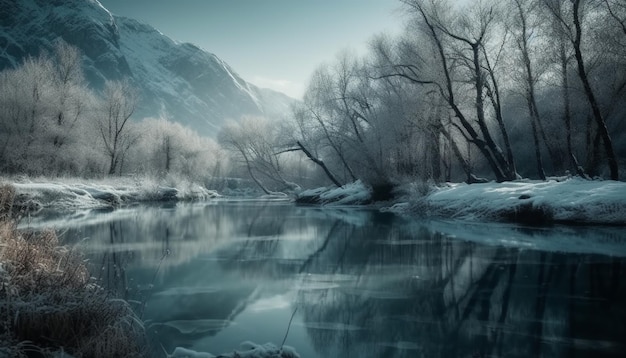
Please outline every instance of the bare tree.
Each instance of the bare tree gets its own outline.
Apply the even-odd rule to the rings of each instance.
[[[563,18],[565,9],[563,9],[562,2],[554,2],[550,4],[551,8],[550,13],[556,12],[557,16],[548,13],[546,20],[548,24],[547,30],[549,41],[548,45],[551,50],[555,48],[554,43],[556,43],[555,63],[558,68],[558,76],[560,79],[560,85],[562,108],[562,113],[561,117],[565,128],[566,149],[570,164],[569,167],[581,177],[587,177],[584,169],[579,163],[578,159],[575,153],[573,140],[572,103],[570,76],[570,65],[573,60],[573,51],[569,45],[568,34],[568,28],[558,19]]]
[[[533,28],[529,23],[529,17],[531,17],[534,5],[532,1],[517,0],[513,0],[515,11],[513,31],[515,41],[524,73],[523,85],[528,109],[532,132],[537,168],[537,174],[542,180],[546,179],[545,169],[543,164],[539,136],[539,131],[543,132],[545,137],[545,133],[542,129],[540,116],[535,95],[536,92],[535,87],[537,79],[534,73],[531,57],[530,42],[530,38],[533,32]],[[546,142],[546,146],[550,145]]]
[[[312,76],[311,81],[303,99],[303,105],[306,110],[300,114],[308,116],[309,120],[317,124],[316,130],[323,134],[323,139],[332,150],[342,164],[344,169],[353,181],[358,179],[347,157],[344,149],[346,145],[345,140],[346,138],[342,132],[345,127],[336,122],[333,110],[330,105],[333,101],[333,77],[327,66],[319,66]]]
[[[408,161],[407,156],[416,161],[423,159],[431,164],[429,175],[439,180],[441,174],[438,132],[434,136],[428,127],[424,129],[430,133],[422,137],[424,146],[416,146],[414,133],[418,131],[414,119],[418,110],[416,97],[409,99],[416,91],[405,82],[394,78],[381,76],[379,66],[373,63],[382,60],[370,57],[359,58],[346,51],[339,53],[335,61],[328,65],[321,66],[314,72],[302,102],[294,113],[300,129],[293,148],[310,154],[309,158],[320,167],[335,184],[360,179],[372,186],[375,193],[386,196],[401,172],[412,171],[417,165]],[[324,161],[319,161],[320,156],[324,156]]]
[[[129,148],[131,147],[137,138],[133,136],[129,128],[129,121],[136,108],[138,96],[136,91],[127,80],[122,81],[106,81],[103,96],[102,111],[98,123],[98,128],[106,154],[109,159],[109,167],[108,174],[111,175],[119,171],[121,162]]]
[[[619,173],[618,164],[610,135],[607,126],[594,90],[591,84],[583,54],[582,41],[585,29],[582,23],[586,1],[582,0],[571,0],[570,14],[568,15],[563,11],[564,6],[561,0],[544,0],[544,2],[556,20],[560,22],[565,30],[573,49],[579,77],[583,86],[584,92],[591,109],[592,115],[596,125],[599,137],[602,141],[610,172],[610,178],[613,180],[619,180]]]
[[[89,122],[81,120],[84,114],[93,109],[94,94],[87,86],[84,80],[80,51],[60,40],[55,42],[52,54],[44,51],[38,57],[29,57],[17,68],[4,70],[0,77],[0,158],[3,169],[12,172],[23,172],[36,175],[75,174],[83,171],[93,152],[84,148],[85,134],[94,132],[89,129]]]
[[[303,105],[294,105],[292,108],[292,114],[297,127],[296,133],[292,134],[293,144],[288,148],[282,151],[284,152],[297,151],[302,151],[308,159],[321,168],[327,177],[335,186],[340,187],[343,185],[332,172],[323,160],[316,154],[317,150],[312,148],[311,144],[319,141],[311,139],[310,135],[318,135],[307,125],[309,120],[308,111]]]
[[[55,118],[56,130],[53,141],[54,146],[61,147],[65,142],[72,132],[84,111],[85,107],[85,99],[83,95],[87,89],[82,68],[82,57],[79,49],[66,43],[62,40],[57,40],[54,47],[54,52],[55,62],[54,66],[55,72],[55,87],[57,94],[57,105]]]
[[[371,42],[374,58],[372,78],[378,79],[385,105],[384,110],[390,113],[390,118],[395,118],[393,140],[398,147],[394,148],[399,165],[398,172],[420,176],[424,180],[441,181],[441,165],[444,164],[447,179],[451,169],[444,159],[443,148],[449,148],[458,159],[469,179],[471,173],[467,162],[458,148],[456,141],[450,131],[450,117],[445,115],[448,111],[447,102],[427,85],[432,85],[431,81],[419,79],[423,76],[427,78],[437,71],[437,65],[429,62],[425,59],[438,56],[436,50],[432,55],[426,50],[430,47],[415,34],[402,38],[395,42],[386,36],[378,36]],[[423,173],[419,174],[413,169],[417,164],[406,161],[419,162]],[[413,152],[421,152],[423,156],[421,161],[416,158]]]
[[[298,185],[287,180],[285,176],[279,156],[279,146],[275,141],[277,137],[276,128],[268,123],[264,118],[251,117],[247,117],[238,122],[230,122],[223,127],[219,135],[219,142],[228,150],[239,155],[245,166],[251,178],[261,189],[264,193],[269,194],[273,193],[263,181],[262,177],[281,186],[281,188],[296,189]]]
[[[213,139],[201,136],[192,129],[181,124],[170,120],[164,114],[159,118],[145,118],[133,126],[133,132],[142,133],[127,155],[126,165],[130,165],[136,172],[143,173],[161,178],[182,178],[188,180],[203,181],[209,179],[216,170],[223,156],[218,145]]]
[[[512,158],[512,154],[505,156],[490,131],[484,101],[487,82],[485,71],[485,56],[487,52],[485,45],[495,24],[497,9],[493,6],[485,5],[482,1],[467,10],[465,15],[460,15],[456,28],[453,21],[443,15],[451,8],[449,2],[437,0],[422,1],[416,0],[401,0],[421,20],[428,37],[435,47],[444,79],[442,84],[435,79],[426,79],[409,65],[398,66],[402,76],[410,78],[413,82],[428,85],[435,85],[459,121],[458,129],[468,141],[476,146],[491,168],[498,181],[513,180],[517,176],[514,163],[507,158]],[[475,119],[467,116],[457,98],[458,85],[464,83],[470,83],[474,98]],[[466,77],[462,79],[454,79],[454,73],[464,69]],[[508,137],[504,126],[500,126],[502,137]],[[473,123],[477,124],[478,128],[474,127]]]

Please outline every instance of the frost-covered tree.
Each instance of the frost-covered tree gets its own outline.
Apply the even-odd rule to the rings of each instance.
[[[537,42],[536,28],[539,20],[536,14],[539,4],[533,0],[511,0],[511,15],[508,20],[507,29],[511,32],[511,36],[515,47],[514,55],[516,59],[514,67],[519,69],[519,75],[516,82],[520,84],[527,106],[529,120],[531,125],[535,156],[537,168],[537,174],[541,180],[546,180],[546,175],[545,168],[543,163],[541,138],[550,151],[554,163],[558,163],[552,152],[550,145],[546,138],[545,132],[538,106],[536,97],[537,83],[542,72],[536,68],[533,43]]]
[[[0,125],[2,129],[0,133],[0,162],[4,170],[10,172],[24,172],[32,174],[73,174],[84,173],[89,161],[88,155],[94,152],[82,149],[84,134],[90,132],[88,117],[92,114],[94,99],[92,91],[88,89],[83,79],[82,62],[80,52],[75,48],[59,40],[55,44],[53,52],[27,58],[19,67],[3,71],[0,77]]]
[[[434,78],[421,72],[414,71],[412,66],[419,68],[419,64],[409,64],[398,68],[403,76],[410,78],[413,82],[434,86],[436,90],[445,100],[456,118],[454,125],[465,139],[476,147],[488,164],[497,180],[514,180],[517,174],[507,131],[500,112],[501,108],[496,105],[491,110],[486,102],[486,97],[495,96],[499,81],[493,70],[498,58],[498,51],[493,50],[493,43],[500,40],[496,35],[499,31],[497,19],[500,15],[496,2],[482,1],[470,4],[461,10],[444,0],[419,1],[415,0],[401,0],[419,23],[416,27],[425,35],[435,49],[441,75]],[[470,106],[462,101],[465,93],[472,97]],[[502,138],[506,152],[502,151],[496,133]],[[498,130],[494,133],[491,122],[496,122]],[[490,111],[495,114],[493,119],[489,118]],[[495,99],[491,104],[498,104]]]
[[[244,117],[239,122],[231,121],[224,125],[219,135],[219,143],[232,154],[236,161],[244,165],[248,174],[264,193],[271,194],[274,187],[278,190],[291,189],[296,189],[298,185],[289,180],[288,171],[285,167],[285,161],[281,156],[281,150],[284,146],[280,127],[261,117]]]
[[[399,176],[405,175],[422,180],[441,181],[443,173],[448,181],[451,175],[451,151],[458,160],[468,178],[472,174],[465,156],[457,145],[458,138],[454,134],[444,101],[431,87],[433,79],[439,77],[438,65],[428,59],[437,58],[426,40],[411,33],[394,40],[386,36],[378,36],[371,42],[373,55],[370,77],[377,79],[377,84],[383,100],[383,108],[389,118],[384,123],[392,133],[389,142],[394,144],[394,150],[388,155],[397,165],[396,171]]]
[[[100,136],[106,155],[109,159],[108,175],[117,173],[121,174],[121,166],[125,155],[130,147],[135,143],[138,138],[137,134],[132,131],[132,125],[129,121],[135,110],[137,104],[138,96],[136,89],[126,80],[121,81],[106,81],[103,93],[101,108],[99,112],[98,124],[98,128]]]
[[[55,114],[55,124],[54,128],[56,132],[53,139],[53,144],[58,147],[63,146],[80,119],[85,113],[88,100],[83,93],[88,92],[82,68],[82,59],[80,51],[74,47],[59,39],[54,49],[55,60],[53,69],[55,73],[54,80],[53,89],[56,93]]]
[[[53,82],[52,62],[48,57],[41,56],[28,58],[18,69],[6,71],[3,75],[2,105],[3,113],[3,131],[4,139],[3,152],[8,170],[28,170],[34,167],[35,162],[39,161],[37,157],[45,150],[46,125],[45,121],[51,114],[51,86]]]
[[[144,173],[158,178],[173,177],[181,177],[188,180],[203,181],[210,179],[224,160],[223,155],[218,145],[213,139],[199,136],[196,132],[176,122],[171,121],[165,118],[147,118],[136,124],[136,129],[141,135],[136,144],[130,151],[128,155],[127,166],[131,166],[136,173]]]
[[[308,110],[302,103],[292,105],[291,109],[293,120],[292,130],[290,132],[287,148],[281,150],[284,152],[293,152],[300,151],[311,161],[322,170],[326,178],[336,186],[340,188],[343,184],[333,172],[321,156],[324,148],[322,142],[323,134],[315,129]]]
[[[293,116],[298,124],[299,131],[294,141],[325,173],[336,185],[360,179],[374,187],[375,191],[388,189],[392,183],[396,181],[400,172],[406,173],[411,170],[406,159],[417,148],[412,145],[414,128],[409,118],[417,107],[406,105],[413,93],[410,88],[390,78],[385,81],[377,81],[377,73],[372,64],[373,58],[360,58],[349,52],[343,50],[332,63],[318,67],[312,76],[302,102],[294,108]]]
[[[602,142],[606,158],[610,172],[611,179],[618,180],[619,176],[618,163],[610,133],[597,96],[597,90],[595,90],[589,75],[589,61],[585,59],[583,43],[586,33],[589,29],[586,25],[585,15],[589,15],[593,14],[593,0],[572,0],[567,3],[562,0],[544,0],[545,6],[561,25],[574,53],[574,57],[577,68],[577,74],[582,84],[583,90],[590,107],[593,119],[596,125],[597,136]],[[597,159],[591,160],[595,163]]]
[[[199,181],[209,178],[223,158],[218,145],[211,139],[201,137],[191,130],[179,124],[165,120],[146,120],[137,124],[131,119],[137,102],[137,92],[128,81],[108,81],[101,92],[96,93],[90,89],[85,81],[80,51],[61,40],[56,40],[52,51],[43,53],[39,56],[27,58],[19,67],[0,72],[0,170],[9,173],[23,173],[35,175],[67,175],[98,176],[103,174],[126,173],[154,175],[162,178],[171,175]]]

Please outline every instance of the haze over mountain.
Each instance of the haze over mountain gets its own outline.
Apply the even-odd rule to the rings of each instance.
[[[140,92],[140,100],[135,117],[156,117],[166,114],[168,118],[188,126],[204,136],[215,136],[224,122],[229,119],[237,120],[245,115],[262,116],[273,118],[284,115],[294,100],[279,92],[259,88],[245,81],[227,64],[218,57],[192,44],[176,42],[149,25],[129,18],[114,16],[96,0],[0,0],[0,69],[19,66],[23,59],[52,49],[54,41],[59,38],[80,49],[84,55],[84,66],[87,79],[93,88],[100,89],[107,79],[116,80],[128,77]]]

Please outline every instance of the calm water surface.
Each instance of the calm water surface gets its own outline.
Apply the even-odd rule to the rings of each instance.
[[[623,357],[626,351],[626,236],[621,228],[526,228],[509,225],[422,221],[369,210],[298,207],[285,202],[239,201],[216,201],[204,203],[125,209],[109,212],[88,212],[42,219],[30,225],[52,225],[61,230],[67,243],[77,242],[88,255],[94,276],[120,296],[130,300],[144,321],[155,346],[171,352],[177,346],[213,353],[231,352],[244,341],[281,343],[293,312],[295,312],[286,342],[304,357]]]

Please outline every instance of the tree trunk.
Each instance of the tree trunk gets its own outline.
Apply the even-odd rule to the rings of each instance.
[[[439,140],[439,133],[433,131],[432,136],[429,141],[431,142],[430,149],[430,159],[432,171],[432,179],[436,182],[440,182],[441,178],[441,150]]]
[[[618,162],[614,151],[611,138],[609,132],[588,78],[582,54],[581,46],[582,30],[579,15],[580,0],[573,0],[573,11],[575,30],[575,38],[573,42],[576,60],[578,67],[578,73],[583,85],[584,91],[591,107],[594,119],[597,125],[599,135],[601,136],[606,154],[610,173],[611,180],[619,180]]]
[[[309,159],[322,168],[327,176],[337,187],[341,187],[342,185],[327,167],[323,161],[319,159],[314,156],[304,147],[300,141],[297,141],[297,144],[300,149]]]
[[[446,139],[450,145],[451,149],[467,176],[467,178],[470,178],[472,174],[471,170],[471,166],[468,160],[464,158],[461,152],[456,143],[449,132],[442,127],[440,127],[440,131]]]
[[[498,169],[502,178],[497,181],[514,180],[516,176],[514,172],[512,174],[510,165],[504,157],[502,152],[498,145],[494,141],[488,128],[485,116],[484,102],[483,98],[484,80],[482,72],[482,67],[480,59],[480,42],[476,42],[472,44],[473,61],[475,81],[475,103],[477,119],[479,127],[483,136],[484,142],[488,148],[489,156],[493,156],[493,160]]]
[[[170,139],[168,135],[164,140],[165,161],[165,172],[167,173],[170,171],[171,155]]]
[[[560,165],[555,152],[550,143],[547,137],[541,121],[541,117],[538,110],[535,93],[534,79],[530,57],[528,51],[528,46],[526,38],[525,20],[524,22],[524,37],[522,45],[523,59],[526,73],[527,91],[527,102],[531,121],[533,128],[533,135],[536,148],[536,153],[538,169],[538,173],[542,181],[546,179],[545,171],[541,157],[538,135],[540,135],[547,149],[551,159],[554,171],[558,171],[561,165]]]
[[[592,142],[590,134],[589,141],[588,153],[587,162],[587,173],[592,177],[600,175],[599,170],[601,158],[600,148],[600,144],[602,140],[599,132],[596,131]]]
[[[540,179],[546,181],[546,176],[542,160],[541,153],[537,124],[537,119],[533,113],[534,113],[533,105],[530,98],[527,98],[527,101],[529,109],[531,126],[532,130],[533,140],[535,151],[536,162],[537,168],[537,173]]]
[[[116,155],[115,154],[111,154],[110,157],[110,167],[108,173],[110,175],[111,175],[115,174],[117,163],[118,160]]]
[[[581,177],[586,177],[585,173],[573,151],[572,137],[571,108],[568,73],[568,60],[565,48],[565,44],[561,34],[559,52],[561,65],[563,108],[563,119],[566,129],[566,143],[568,155],[571,162],[572,169]]]
[[[515,1],[521,25],[521,34],[517,40],[518,47],[521,53],[521,57],[525,74],[526,99],[530,122],[531,124],[538,176],[542,180],[546,180],[546,176],[542,158],[538,132],[540,131],[544,139],[545,145],[550,148],[545,137],[545,133],[542,129],[540,122],[540,116],[537,107],[535,96],[534,79],[528,45],[528,34],[526,14],[519,0]]]
[[[485,53],[485,58],[489,74],[493,87],[493,92],[487,87],[489,97],[491,98],[495,113],[498,125],[505,147],[508,161],[512,172],[517,173],[516,166],[508,132],[504,123],[502,112],[502,102],[498,83],[493,69]],[[484,47],[483,50],[485,52]]]
[[[332,138],[326,126],[321,118],[319,118],[314,112],[314,116],[322,128],[327,140],[333,149],[336,153],[342,163],[353,181],[358,180],[352,169],[345,158],[342,151]]]
[[[242,151],[242,154],[246,163],[246,166],[248,171],[251,178],[259,187],[266,195],[270,195],[271,193],[256,177],[253,172],[250,162],[246,155]]]
[[[470,143],[476,146],[488,163],[498,182],[517,179],[513,165],[505,157],[502,151],[495,142],[490,132],[486,121],[483,94],[485,86],[482,72],[483,66],[480,55],[484,33],[476,39],[465,38],[452,33],[437,21],[431,23],[431,17],[427,14],[423,5],[417,1],[404,1],[419,12],[427,27],[438,53],[441,66],[445,79],[445,84],[439,87],[441,95],[446,100],[465,131],[464,135]],[[474,79],[473,88],[475,92],[475,108],[476,118],[482,138],[474,127],[472,122],[464,115],[455,99],[452,77],[448,65],[448,58],[442,42],[437,31],[441,31],[455,40],[463,42],[471,47],[472,53],[471,65],[467,66],[473,71]]]

